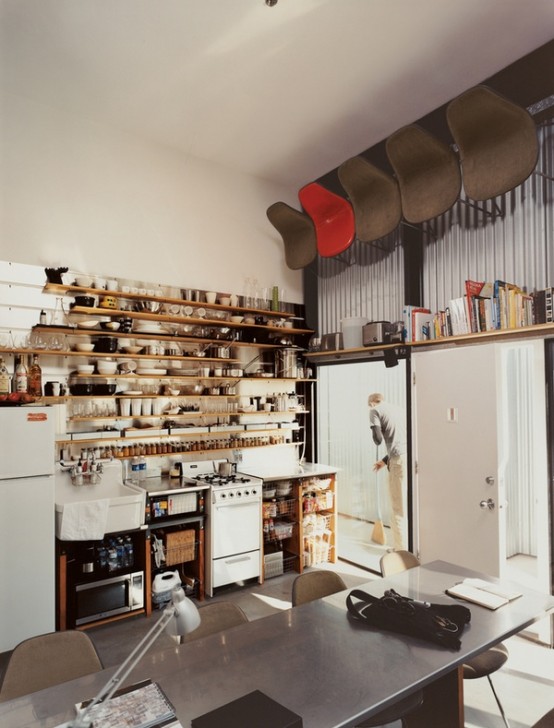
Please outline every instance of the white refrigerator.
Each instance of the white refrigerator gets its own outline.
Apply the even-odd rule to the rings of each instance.
[[[12,650],[21,640],[55,630],[55,517],[54,494],[55,432],[54,408],[49,407],[23,406],[16,407],[0,406],[0,533],[2,541],[0,548],[0,652]]]

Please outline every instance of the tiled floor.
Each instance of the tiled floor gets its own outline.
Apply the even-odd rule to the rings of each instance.
[[[554,651],[535,644],[520,637],[513,637],[506,642],[510,652],[510,658],[506,664],[493,678],[497,692],[504,706],[511,728],[530,728],[536,720],[554,706]],[[291,608],[291,585],[297,574],[291,573],[267,580],[262,586],[254,582],[241,587],[233,586],[220,589],[213,600],[230,600],[241,606],[250,620],[261,618],[277,611]],[[149,618],[137,617],[93,628],[88,630],[106,667],[121,663],[137,644],[159,615],[158,610]],[[504,725],[486,679],[465,681],[466,728],[500,728]],[[326,566],[341,574],[348,587],[352,588],[377,576],[344,562]],[[156,649],[173,646],[172,638],[164,634],[157,640]],[[442,728],[439,722],[431,728]],[[6,655],[0,655],[0,669],[2,664],[2,658]]]

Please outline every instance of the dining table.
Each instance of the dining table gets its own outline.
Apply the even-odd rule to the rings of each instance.
[[[161,650],[151,649],[132,672],[130,683],[149,678],[157,683],[169,699],[183,728],[189,728],[195,719],[257,690],[301,718],[303,728],[351,728],[418,690],[423,690],[424,704],[407,719],[409,728],[464,728],[462,663],[554,612],[554,597],[502,580],[522,595],[495,610],[464,602],[445,594],[446,590],[470,576],[496,582],[491,576],[437,560],[384,579],[377,578],[355,587],[379,598],[390,588],[404,596],[436,604],[463,604],[471,610],[471,619],[462,633],[460,649],[448,648],[420,638],[373,628],[349,616],[345,600],[351,588],[293,608],[287,607],[274,614],[202,638]],[[116,669],[111,668],[0,704],[0,725],[4,728],[52,728],[75,716],[75,703],[95,696]]]

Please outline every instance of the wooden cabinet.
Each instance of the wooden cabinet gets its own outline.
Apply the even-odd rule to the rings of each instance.
[[[302,572],[304,568],[324,563],[337,563],[336,536],[337,520],[336,495],[336,476],[334,472],[320,472],[316,474],[276,478],[264,477],[264,498],[262,506],[262,514],[264,541],[264,579],[290,571]]]

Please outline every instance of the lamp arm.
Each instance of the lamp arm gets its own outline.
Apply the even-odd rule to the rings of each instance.
[[[67,728],[90,728],[92,722],[89,716],[93,708],[100,702],[107,702],[128,676],[177,612],[175,604],[171,602],[163,611],[160,618],[147,633],[96,696],[84,709],[80,711],[74,720],[67,723]]]

